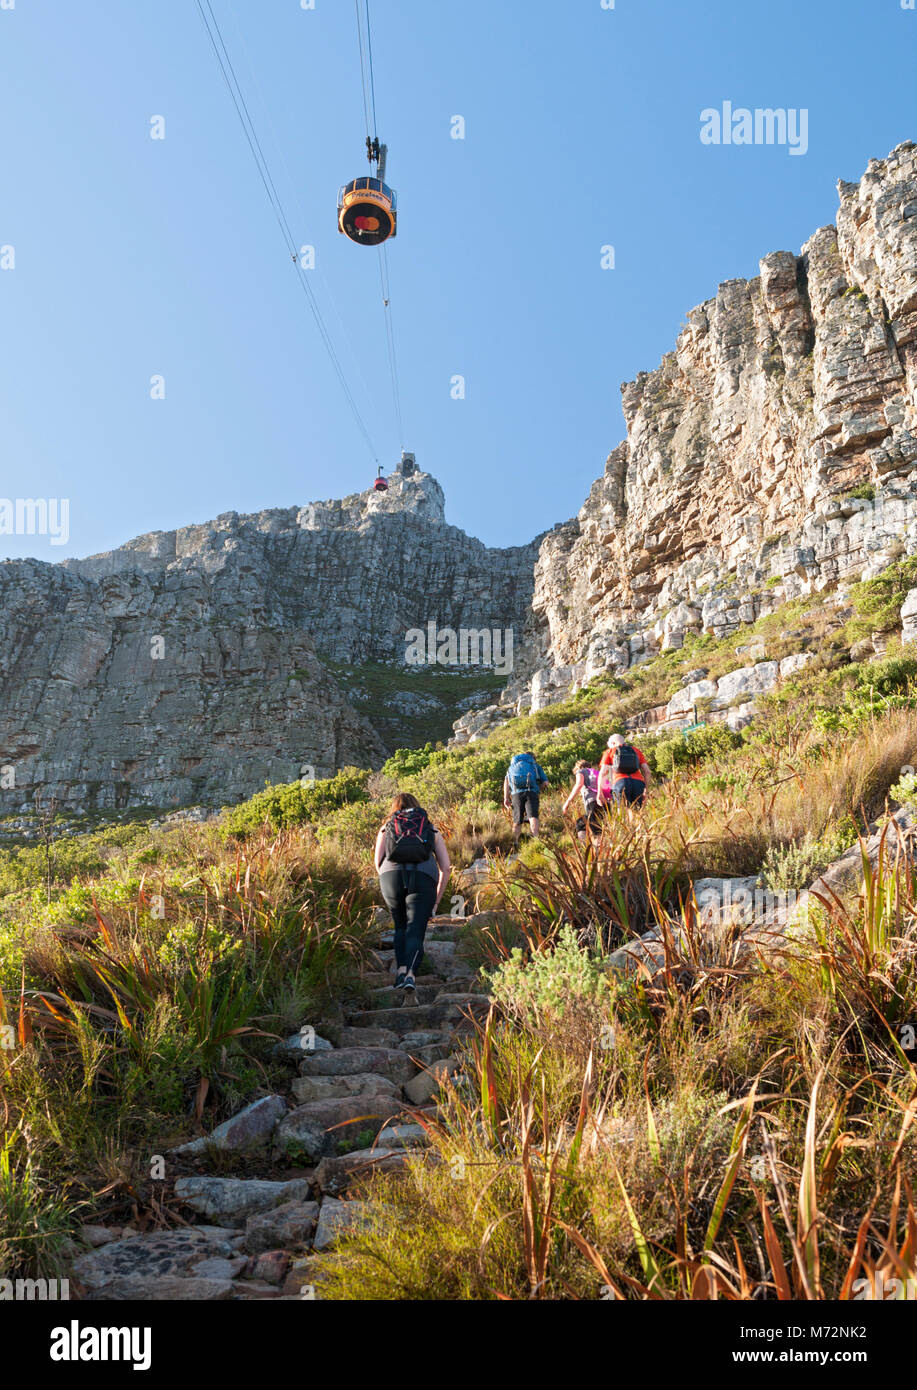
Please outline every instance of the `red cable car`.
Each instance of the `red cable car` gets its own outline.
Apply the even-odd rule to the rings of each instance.
[[[388,490],[388,484],[383,475],[382,465],[378,470],[378,475],[373,485],[373,489],[378,492],[384,492]]]

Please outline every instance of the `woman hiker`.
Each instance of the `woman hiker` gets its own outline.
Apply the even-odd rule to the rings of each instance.
[[[396,972],[395,987],[411,993],[415,990],[415,977],[423,956],[423,945],[427,925],[441,898],[452,869],[445,842],[413,795],[402,792],[393,799],[390,816],[377,835],[375,846],[375,866],[379,875],[380,890],[393,919]]]
[[[571,791],[562,808],[562,814],[566,815],[577,794],[581,794],[584,814],[577,819],[575,829],[580,840],[586,844],[590,834],[596,838],[600,837],[605,809],[598,799],[598,769],[589,765],[586,760],[579,760],[574,765],[575,780]]]

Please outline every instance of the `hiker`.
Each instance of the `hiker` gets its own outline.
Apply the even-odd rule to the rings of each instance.
[[[512,757],[503,785],[503,804],[506,810],[512,810],[514,839],[518,845],[524,819],[528,819],[533,838],[539,837],[539,820],[540,794],[548,785],[547,777],[530,750]]]
[[[379,875],[380,891],[393,919],[396,974],[395,987],[409,994],[414,992],[416,973],[423,958],[423,947],[426,928],[441,898],[451,871],[449,855],[444,841],[415,797],[408,793],[399,793],[392,802],[389,817],[378,833],[375,845],[375,866]]]
[[[562,814],[566,815],[569,807],[580,793],[585,813],[576,820],[575,830],[580,840],[585,843],[591,835],[596,837],[601,835],[601,824],[605,806],[599,801],[598,792],[599,770],[588,764],[586,760],[579,760],[574,765],[575,780],[571,791],[562,808]]]
[[[599,769],[599,799],[606,802],[613,801],[638,806],[643,804],[651,777],[649,765],[644,755],[620,734],[614,734],[608,740],[606,752],[602,756]]]

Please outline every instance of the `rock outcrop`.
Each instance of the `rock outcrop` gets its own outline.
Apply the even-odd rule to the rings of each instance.
[[[529,672],[509,690],[502,713],[550,704],[604,670],[620,671],[660,651],[680,646],[687,631],[724,635],[794,597],[874,574],[899,557],[917,552],[917,146],[906,142],[884,160],[872,160],[860,183],[841,183],[837,226],[820,228],[797,256],[784,251],[763,258],[756,279],[726,281],[713,298],[692,311],[672,353],[622,388],[627,439],[614,450],[579,515],[544,538],[537,563]],[[480,713],[464,719],[462,737],[488,726]]]
[[[520,642],[532,596],[537,545],[494,551],[444,521],[442,488],[428,473],[390,479],[388,491],[249,516],[228,513],[207,524],[143,536],[110,553],[54,565],[33,560],[0,563],[0,768],[0,809],[10,814],[30,807],[36,790],[64,808],[100,809],[230,804],[272,782],[327,776],[347,765],[378,766],[391,750],[324,663],[403,663],[410,628],[512,629]]]

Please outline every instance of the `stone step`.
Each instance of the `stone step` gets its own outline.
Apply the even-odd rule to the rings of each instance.
[[[489,999],[487,995],[470,993],[439,994],[433,1003],[412,1005],[406,1002],[398,1008],[368,1010],[352,1016],[352,1024],[359,1026],[382,1026],[403,1034],[427,1029],[441,1030],[448,1026],[453,1028],[468,1023],[467,1015],[469,1011],[475,1017],[485,1017],[489,1007]]]
[[[332,1197],[326,1197],[320,1206],[319,1223],[314,1242],[314,1250],[323,1251],[333,1246],[342,1235],[372,1220],[373,1216],[384,1216],[390,1214],[388,1209],[381,1203],[371,1203],[367,1201],[342,1201]]]
[[[373,1072],[398,1082],[403,1082],[416,1072],[416,1068],[404,1052],[393,1048],[373,1046],[340,1048],[332,1051],[304,1057],[300,1065],[300,1073],[304,1076],[342,1076]]]
[[[399,1042],[399,1035],[392,1030],[377,1027],[357,1028],[348,1025],[338,1029],[338,1048],[343,1049],[358,1047],[378,1047],[389,1048],[396,1047]]]
[[[404,1168],[408,1157],[408,1150],[404,1148],[386,1148],[381,1145],[377,1148],[357,1151],[344,1155],[329,1156],[321,1160],[315,1171],[315,1184],[324,1195],[337,1195],[371,1179],[375,1174],[397,1172]]]
[[[416,989],[413,993],[412,1000],[408,998],[401,989],[390,986],[384,989],[374,990],[372,996],[372,1008],[377,1009],[395,1008],[415,1002],[419,1004],[432,1003],[444,986],[444,982],[438,981],[432,985],[426,983],[423,976],[418,979]]]
[[[333,1100],[358,1096],[388,1095],[395,1099],[400,1099],[400,1083],[377,1073],[359,1073],[342,1076],[301,1076],[293,1079],[291,1087],[293,1096],[300,1105],[314,1101]]]
[[[383,1127],[378,1136],[378,1144],[388,1149],[399,1149],[423,1147],[429,1143],[429,1137],[422,1125],[415,1123],[403,1123],[399,1124],[390,1124]]]
[[[440,977],[445,977],[455,969],[467,969],[471,968],[457,952],[455,940],[438,940],[434,938],[425,940],[424,949],[424,958],[421,973],[434,973]],[[394,949],[377,952],[379,959],[387,968],[392,968],[394,960]]]
[[[425,1067],[429,1066],[452,1055],[456,1044],[456,1036],[450,1032],[449,1040],[441,1043],[416,1045],[406,1049],[413,1060]]]
[[[307,1102],[289,1113],[278,1126],[273,1139],[274,1150],[277,1155],[308,1163],[318,1163],[323,1157],[339,1152],[339,1146],[353,1147],[361,1135],[368,1134],[375,1138],[385,1121],[399,1115],[404,1106],[390,1095],[376,1094]]]
[[[173,1189],[178,1200],[199,1214],[211,1220],[218,1219],[230,1227],[244,1224],[250,1216],[290,1201],[307,1201],[309,1184],[303,1179],[284,1181],[227,1178],[209,1175],[178,1178]],[[114,1244],[101,1247],[103,1251],[114,1251]]]
[[[453,1035],[450,1027],[445,1029],[426,1029],[414,1030],[402,1036],[396,1044],[399,1050],[410,1051],[415,1048],[448,1043]]]
[[[353,1026],[381,1026],[392,1030],[400,1035],[420,1029],[440,1027],[443,1016],[434,1002],[424,1005],[403,1003],[397,1007],[368,1010],[352,1015]]]

